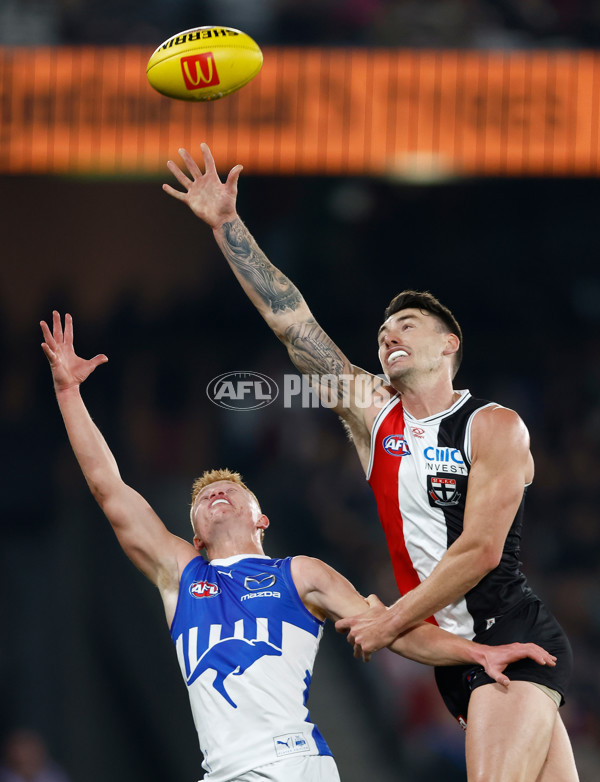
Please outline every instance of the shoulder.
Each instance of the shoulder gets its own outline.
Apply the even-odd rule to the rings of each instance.
[[[328,567],[323,561],[316,558],[304,555],[300,555],[290,558],[290,573],[298,589],[299,583],[313,583],[323,577]]]
[[[368,468],[371,443],[371,434],[375,420],[380,412],[397,393],[394,389],[390,387],[385,379],[367,372],[353,365],[350,384],[345,388],[341,401],[335,409],[343,423],[349,438],[354,444],[365,472]]]
[[[479,410],[473,419],[471,435],[472,441],[473,460],[483,454],[509,449],[513,451],[529,452],[529,432],[521,417],[513,410],[491,402],[489,405]]]
[[[388,382],[386,378],[369,373],[357,366],[352,366],[352,378],[353,384],[345,411],[337,410],[349,427],[351,432],[355,437],[355,428],[369,437],[374,423],[380,411],[399,393]]]
[[[326,593],[337,586],[346,579],[333,568],[321,560],[310,556],[300,555],[292,558],[290,568],[291,575],[297,590],[302,597],[312,592],[317,592]]]
[[[526,434],[528,430],[525,425],[520,416],[513,410],[493,402],[479,409],[473,419],[472,429],[474,434],[478,432],[490,434],[494,433],[517,434]]]

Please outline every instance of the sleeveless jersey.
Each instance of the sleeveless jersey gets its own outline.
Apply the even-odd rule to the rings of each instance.
[[[476,412],[494,403],[474,399],[466,389],[449,409],[425,419],[417,420],[404,409],[399,395],[392,398],[376,417],[371,434],[371,451],[367,477],[377,501],[379,516],[386,535],[397,584],[401,594],[408,592],[429,576],[448,548],[462,532],[469,471],[471,463],[471,425]],[[507,536],[500,564],[462,598],[438,612],[429,619],[444,629],[470,639],[521,600],[533,596],[520,569],[519,555],[523,509],[523,499]]]
[[[291,558],[281,559],[245,555],[207,562],[201,557],[194,558],[182,572],[177,606],[171,629],[181,670],[187,686],[194,720],[204,758],[203,765],[211,782],[224,782],[252,769],[287,757],[332,754],[317,728],[312,722],[306,706],[314,661],[324,625],[308,611],[300,599],[290,573]]]

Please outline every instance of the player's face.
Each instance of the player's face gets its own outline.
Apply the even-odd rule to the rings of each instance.
[[[391,382],[408,379],[420,374],[433,372],[441,366],[447,352],[449,335],[444,330],[435,316],[415,308],[408,308],[393,314],[380,327],[378,338],[378,354],[384,372]]]
[[[216,526],[225,527],[232,532],[246,528],[254,529],[261,515],[260,510],[254,498],[247,490],[235,483],[228,481],[218,481],[205,487],[197,496],[194,505],[194,525],[197,536],[206,543],[210,538]]]

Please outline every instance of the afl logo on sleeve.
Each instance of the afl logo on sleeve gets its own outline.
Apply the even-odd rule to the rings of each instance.
[[[410,451],[404,435],[391,434],[385,437],[382,442],[382,446],[387,453],[393,456],[401,456],[410,455]]]
[[[189,589],[190,595],[195,598],[207,598],[217,596],[221,591],[220,587],[214,583],[202,580],[203,581],[195,581],[190,584]]]

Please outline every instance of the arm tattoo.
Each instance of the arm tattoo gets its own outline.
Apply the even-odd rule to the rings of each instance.
[[[326,375],[340,375],[351,370],[347,360],[336,346],[314,319],[305,322],[293,324],[286,331],[285,338],[292,361],[300,371],[307,374]]]
[[[302,300],[301,295],[293,283],[282,273],[274,267],[258,247],[252,241],[249,233],[241,221],[237,220],[222,225],[225,241],[224,253],[227,259],[256,292],[263,302],[269,306],[274,314],[287,309],[295,311]]]

